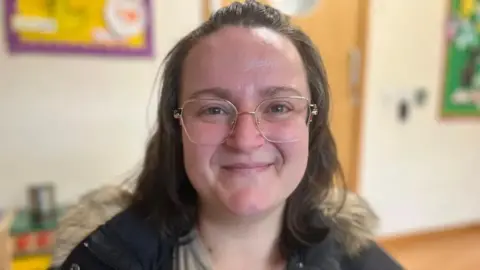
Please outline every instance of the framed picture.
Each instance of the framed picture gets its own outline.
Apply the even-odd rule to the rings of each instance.
[[[6,21],[8,46],[11,53],[51,53],[56,54],[60,53],[129,56],[153,56],[152,17],[152,0],[97,0],[93,1],[79,0],[5,0]]]
[[[480,1],[474,0],[449,0],[450,2],[446,37],[445,66],[444,82],[442,92],[441,115],[443,117],[468,118],[475,117],[480,117]]]

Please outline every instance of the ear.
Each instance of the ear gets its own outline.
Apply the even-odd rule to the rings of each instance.
[[[180,126],[183,126],[183,116],[182,118],[183,109],[181,108],[176,108],[178,109],[174,109],[173,113],[173,117],[178,121]]]

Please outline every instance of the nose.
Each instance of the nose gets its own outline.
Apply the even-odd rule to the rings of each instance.
[[[231,135],[227,138],[226,143],[229,146],[237,150],[244,152],[248,152],[256,149],[262,146],[265,142],[265,140],[261,134],[257,127],[256,121],[253,113],[245,112],[247,113],[240,113],[237,118],[234,128]]]

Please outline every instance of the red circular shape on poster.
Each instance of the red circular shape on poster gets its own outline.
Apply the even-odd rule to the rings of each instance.
[[[17,237],[17,242],[16,240],[17,247],[17,251],[21,252],[25,251],[29,247],[31,236],[30,234],[25,234]]]
[[[51,233],[49,232],[39,232],[37,235],[37,244],[38,248],[44,248],[49,245]]]

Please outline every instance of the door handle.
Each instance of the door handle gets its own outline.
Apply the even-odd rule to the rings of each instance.
[[[362,58],[361,52],[359,48],[355,47],[356,48],[351,49],[349,53],[349,86],[351,94],[351,100],[354,105],[358,105],[360,97],[359,91],[361,78]]]

